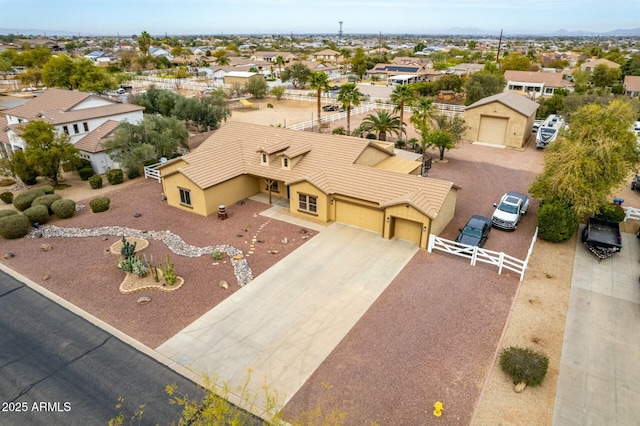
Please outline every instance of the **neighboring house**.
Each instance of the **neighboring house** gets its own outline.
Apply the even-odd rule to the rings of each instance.
[[[152,47],[149,50],[149,54],[153,57],[165,57],[169,60],[170,60],[174,57],[170,54],[170,52],[162,48]]]
[[[620,69],[620,64],[606,59],[589,59],[584,63],[580,65],[580,70],[585,71],[594,72],[597,66],[604,65],[610,68]]]
[[[417,65],[422,66],[428,69],[433,67],[433,63],[432,59],[428,58],[412,57],[404,57],[398,56],[393,58],[391,62],[398,65]]]
[[[329,78],[336,78],[340,76],[340,67],[336,65],[328,63],[317,62],[311,61],[296,61],[287,64],[287,67],[299,63],[301,63],[314,72],[323,72],[328,75]]]
[[[107,63],[111,62],[111,58],[106,52],[102,51],[94,51],[90,53],[85,55],[84,54],[84,58],[89,59],[95,63]]]
[[[79,147],[83,155],[89,156],[95,171],[98,172],[114,165],[110,160],[102,163],[103,157],[96,155],[100,152],[93,148],[85,151],[81,148],[86,145],[79,143],[86,137],[91,136],[94,131],[108,121],[118,122],[127,121],[133,124],[139,123],[143,118],[143,112],[144,108],[136,105],[123,103],[94,94],[60,89],[51,88],[23,105],[2,111],[6,115],[7,125],[3,127],[9,141],[9,152],[25,149],[25,143],[20,136],[22,126],[31,121],[41,120],[53,125],[57,132],[68,134],[71,143]]]
[[[313,53],[310,55],[312,60],[315,61],[322,61],[335,62],[340,54],[341,53],[330,49],[325,49],[318,52]]]
[[[426,68],[424,65],[416,64],[399,65],[397,64],[387,64],[379,63],[365,73],[371,78],[377,78],[380,80],[385,80],[390,83],[395,84],[409,84],[419,82],[435,81],[443,75],[440,71]]]
[[[94,172],[98,174],[102,174],[114,167],[114,162],[104,150],[104,143],[115,136],[115,131],[120,124],[120,121],[107,120],[77,142],[75,146],[80,152],[81,157],[91,162]]]
[[[457,65],[449,67],[447,73],[450,74],[454,74],[460,76],[469,76],[475,73],[484,69],[484,64],[466,63],[462,63]]]
[[[532,135],[532,130],[535,118],[535,114],[539,104],[518,93],[512,92],[506,92],[484,98],[465,108],[464,116],[467,127],[464,138],[471,141],[485,143],[502,147],[519,148],[523,147]]]
[[[534,99],[542,96],[549,97],[558,89],[571,89],[571,83],[563,78],[563,73],[557,73],[521,71],[508,70],[504,72],[504,78],[506,82],[506,90],[524,92]]]
[[[633,97],[640,97],[640,76],[625,76],[623,84],[624,94]]]
[[[391,50],[383,47],[378,47],[380,48],[374,48],[370,50],[366,51],[366,54],[370,56],[373,55],[379,55],[384,54],[391,53]]]
[[[422,163],[394,156],[393,144],[352,137],[305,132],[237,122],[227,122],[193,152],[159,166],[164,193],[169,205],[204,216],[215,214],[221,206],[231,205],[258,193],[267,193],[284,201],[288,200],[290,215],[327,223],[335,221],[371,230],[386,238],[398,238],[412,241],[426,249],[429,234],[440,234],[453,217],[456,203],[457,187],[451,182],[418,176]]]
[[[226,73],[223,77],[225,85],[232,85],[237,84],[242,85],[246,85],[249,79],[255,76],[259,76],[261,78],[265,77],[261,74],[256,72],[236,71],[232,71]]]
[[[279,55],[285,60],[285,62],[293,61],[297,59],[296,55],[289,52],[267,51],[258,51],[251,55],[250,59],[254,61],[258,61],[274,63]]]

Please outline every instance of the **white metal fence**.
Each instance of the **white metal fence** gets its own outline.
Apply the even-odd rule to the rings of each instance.
[[[478,262],[490,264],[498,267],[498,273],[501,274],[503,269],[510,270],[520,275],[520,281],[522,281],[538,234],[537,227],[534,235],[525,260],[521,260],[508,255],[503,252],[498,252],[464,244],[438,237],[432,234],[429,237],[429,241],[427,250],[430,254],[435,250],[439,250],[451,254],[463,257],[469,258],[471,266],[475,266]]]
[[[156,163],[148,166],[144,166],[144,173],[145,179],[150,178],[155,179],[159,182],[161,182],[161,178],[159,170],[158,171],[156,167],[163,163]]]
[[[626,213],[624,221],[625,221],[629,219],[636,220],[640,220],[640,209],[638,209],[631,207],[626,207],[625,205],[624,209]]]
[[[329,115],[322,116],[320,120],[322,124],[326,123],[330,123],[344,119],[348,116],[346,111],[338,113]],[[288,129],[297,130],[304,130],[318,125],[318,121],[319,120],[315,119],[292,125],[287,127]],[[356,115],[364,114],[379,107],[373,104],[367,104],[356,108],[352,109],[350,113],[352,117]]]

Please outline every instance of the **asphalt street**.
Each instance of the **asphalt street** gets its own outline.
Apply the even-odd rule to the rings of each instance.
[[[0,271],[0,425],[104,425],[121,412],[130,418],[141,404],[145,404],[141,424],[167,424],[179,419],[181,408],[170,403],[164,387],[176,383],[180,392],[199,399],[203,393],[195,384],[158,362],[36,292],[10,276]],[[120,396],[125,399],[121,410],[114,408]]]

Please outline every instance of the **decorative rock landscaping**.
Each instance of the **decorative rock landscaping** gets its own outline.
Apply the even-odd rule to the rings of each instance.
[[[122,237],[161,241],[175,254],[187,257],[198,257],[211,254],[217,251],[225,253],[230,258],[238,284],[242,287],[253,279],[253,274],[241,250],[229,245],[198,247],[184,243],[181,237],[169,231],[144,231],[127,227],[113,226],[108,226],[85,229],[72,227],[68,228],[51,225],[44,225],[36,229],[32,229],[26,237],[31,238],[67,238],[98,237],[108,235]]]

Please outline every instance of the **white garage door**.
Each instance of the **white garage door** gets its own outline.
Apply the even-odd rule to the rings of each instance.
[[[493,117],[487,116],[482,116],[480,122],[480,126],[478,138],[479,143],[480,142],[501,145],[505,145],[505,140],[508,122],[508,118]]]

